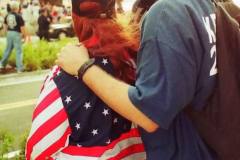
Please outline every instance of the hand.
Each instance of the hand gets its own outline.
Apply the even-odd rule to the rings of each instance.
[[[88,52],[85,46],[82,44],[79,46],[71,44],[67,44],[66,46],[61,49],[60,53],[57,54],[57,60],[55,61],[57,65],[61,67],[63,70],[72,75],[77,75],[78,73],[79,68],[83,65],[83,63],[89,60],[89,57]]]
[[[26,36],[23,36],[22,39],[22,43],[25,43],[26,41]]]

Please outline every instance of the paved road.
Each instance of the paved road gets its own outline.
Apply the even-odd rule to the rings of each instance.
[[[0,131],[4,129],[8,131],[15,136],[14,150],[19,150],[19,143],[23,134],[28,132],[31,125],[32,114],[37,101],[42,84],[46,74],[48,70],[45,71],[28,73],[4,75],[0,76]]]

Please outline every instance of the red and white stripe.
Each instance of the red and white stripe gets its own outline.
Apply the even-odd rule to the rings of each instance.
[[[58,152],[60,148],[66,147],[68,143],[68,137],[71,133],[71,130],[69,124],[67,115],[62,103],[62,100],[56,85],[54,81],[50,81],[45,85],[47,85],[40,96],[38,103],[33,114],[33,118],[31,130],[27,141],[26,152],[26,156],[27,160],[33,159],[36,160],[43,160],[47,156],[52,155]]]
[[[133,125],[131,130],[127,133],[122,134],[121,137],[111,142],[108,146],[96,147],[92,147],[84,148],[86,147],[69,146],[67,147],[63,150],[61,152],[56,159],[57,160],[142,160],[146,159],[146,155],[138,130],[135,125]]]

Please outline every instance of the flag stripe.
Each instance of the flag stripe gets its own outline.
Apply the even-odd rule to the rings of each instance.
[[[32,126],[29,136],[30,137],[34,134],[39,127],[40,126],[42,125],[52,117],[62,110],[63,109],[62,105],[63,106],[61,98],[59,98],[49,106],[42,112],[38,115],[32,123]]]
[[[48,84],[51,78],[52,80],[52,76],[53,77],[57,74],[54,74],[58,68],[59,71],[60,68],[56,65],[53,67],[52,68],[50,72],[49,72],[45,79],[43,83],[43,85],[40,91],[41,94],[42,92],[45,88],[45,87],[47,84],[47,82]]]
[[[146,153],[144,150],[143,152],[135,153],[128,156],[120,160],[146,160]]]
[[[33,114],[33,122],[35,118],[44,110],[48,107],[49,107],[51,103],[52,103],[57,100],[60,96],[57,88],[55,88],[50,94],[45,97],[43,101],[40,102],[40,103],[36,108]]]
[[[27,146],[28,150],[27,151],[27,156],[29,159],[30,155],[34,149],[35,146],[39,141],[40,140],[51,132],[60,125],[67,119],[67,115],[64,109],[61,109],[57,114],[50,118],[47,122],[40,126],[30,138],[28,141]],[[45,142],[49,143],[48,141]],[[42,147],[41,147],[42,149],[44,148]],[[57,131],[56,133],[58,133]],[[59,133],[61,133],[60,131]]]
[[[38,101],[37,106],[41,103],[39,102],[42,102],[42,100],[56,88],[57,88],[56,83],[55,85],[54,81],[52,81],[48,83],[46,89],[45,87],[44,92],[41,93]]]
[[[49,133],[35,145],[34,144],[33,151],[31,154],[31,156],[34,160],[35,159],[39,156],[46,150],[51,146],[62,138],[66,138],[67,140],[67,135],[63,135],[67,132],[66,131],[70,132],[67,129],[69,126],[68,120],[66,120],[60,125],[56,127],[53,131]],[[47,156],[50,156],[55,153],[50,153],[52,154]],[[63,145],[67,144],[65,143],[65,141]],[[59,147],[58,150],[60,147],[59,145]]]
[[[104,152],[108,152],[105,150],[112,149],[113,149],[116,144],[121,142],[124,143],[124,140],[130,140],[130,139],[135,143],[141,143],[141,139],[138,137],[140,136],[138,130],[139,129],[131,129],[131,131],[127,133],[122,134],[120,138],[112,142],[107,146],[99,147],[100,146],[95,147],[91,147],[85,148],[86,147],[69,146],[65,148],[62,152],[67,154],[74,155],[82,155],[96,157],[100,157]],[[137,140],[138,139],[140,140]]]
[[[53,77],[57,75],[58,71],[60,71],[60,67],[57,66],[56,70],[54,71],[52,77],[51,76],[49,81],[50,81],[54,78]]]
[[[62,137],[52,145],[39,155],[36,159],[37,160],[44,160],[46,156],[47,157],[50,157],[52,153],[56,153],[58,151],[60,147],[65,147],[68,136],[71,134],[71,129],[69,126],[66,131]]]
[[[129,160],[129,155],[130,155],[140,152],[144,152],[144,148],[142,143],[138,144],[132,145],[126,148],[121,150],[119,154],[111,158],[106,159],[109,160],[120,160],[120,159],[122,160],[124,158],[127,160]],[[138,158],[138,155],[134,155],[137,156]],[[140,160],[139,158],[138,160]]]
[[[61,152],[60,152],[56,160],[99,160],[99,157],[86,156],[82,156],[78,155],[80,156],[66,154]]]
[[[114,147],[105,151],[102,155],[101,159],[104,160],[109,159],[109,158],[117,156],[121,151],[122,150],[126,149],[130,146],[134,146],[138,144],[141,144],[142,142],[140,137],[131,137],[131,135],[129,135],[129,138],[118,142]],[[123,157],[125,157],[122,154],[120,155]],[[126,153],[125,151],[124,153]],[[126,154],[125,156],[127,156]]]

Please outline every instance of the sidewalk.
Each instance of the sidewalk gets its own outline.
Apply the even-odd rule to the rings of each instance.
[[[46,69],[48,70],[41,70],[29,72],[19,73],[13,73],[9,72],[9,74],[0,74],[0,87],[3,86],[12,85],[16,84],[32,82],[37,81],[43,81],[45,78],[47,74],[50,70],[51,69]]]

